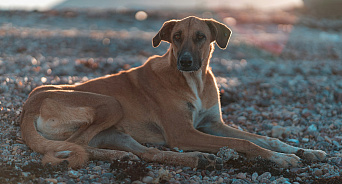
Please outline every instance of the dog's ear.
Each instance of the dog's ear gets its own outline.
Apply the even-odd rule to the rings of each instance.
[[[212,36],[211,41],[216,41],[217,45],[222,49],[224,49],[227,47],[231,34],[231,30],[225,25],[213,19],[206,19],[205,21],[210,29]]]
[[[178,21],[176,20],[172,20],[165,22],[159,31],[155,36],[152,41],[153,48],[154,47],[158,47],[160,43],[162,40],[167,42],[171,43],[171,33],[174,26]]]

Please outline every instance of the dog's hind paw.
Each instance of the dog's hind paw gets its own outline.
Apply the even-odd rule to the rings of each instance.
[[[68,158],[70,155],[70,153],[73,151],[58,151],[60,152],[56,152],[55,155],[57,158],[64,159]]]
[[[140,160],[139,157],[132,153],[131,152],[112,150],[112,152],[110,156],[109,157],[110,160],[114,160],[129,161],[129,160],[134,161],[138,161]]]
[[[200,169],[215,170],[213,169],[220,170],[223,168],[223,163],[222,159],[212,154],[209,154],[202,153],[198,154],[198,161],[197,168]]]

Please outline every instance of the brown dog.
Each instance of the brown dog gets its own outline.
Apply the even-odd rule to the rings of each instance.
[[[71,167],[82,166],[89,158],[98,159],[121,159],[126,158],[137,159],[137,156],[148,161],[202,168],[221,169],[222,161],[211,153],[217,153],[221,147],[227,146],[251,158],[259,156],[276,163],[281,167],[296,166],[301,158],[293,154],[301,149],[286,144],[276,139],[261,136],[237,130],[226,125],[222,120],[218,89],[216,83],[215,78],[209,66],[209,61],[214,48],[214,40],[220,48],[225,49],[232,32],[226,26],[212,19],[202,19],[195,17],[189,17],[181,20],[172,20],[164,23],[157,35],[153,38],[153,46],[157,47],[162,40],[170,43],[170,49],[162,56],[153,56],[142,66],[116,74],[91,80],[79,85],[73,85],[41,86],[32,91],[23,108],[21,123],[22,136],[25,141],[33,150],[44,154],[43,163],[49,163],[56,164],[64,160],[68,160]],[[169,151],[162,151],[152,148],[147,148],[139,143],[147,143],[162,144],[188,151],[202,151],[181,153]],[[304,149],[304,157],[313,160],[323,160],[326,155],[324,151]]]

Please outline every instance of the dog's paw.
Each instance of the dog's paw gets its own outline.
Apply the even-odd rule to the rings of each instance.
[[[327,154],[324,151],[320,150],[303,149],[301,149],[297,151],[296,155],[302,158],[307,161],[311,162],[316,161],[323,161],[326,157]]]
[[[221,170],[223,167],[223,163],[222,159],[218,157],[213,154],[212,154],[201,153],[197,155],[198,159],[197,166],[198,169],[203,169],[212,170],[216,169],[217,170]]]
[[[297,167],[300,163],[300,158],[294,154],[286,154],[282,153],[274,152],[273,156],[269,160],[275,163],[280,167],[284,168],[293,167]]]
[[[127,161],[129,160],[134,161],[138,161],[140,160],[139,157],[134,154],[130,152],[120,151],[116,151],[116,154],[112,156],[114,157],[111,159],[116,160]]]
[[[65,159],[69,157],[72,151],[58,151],[60,152],[56,152],[55,155],[57,158],[61,159]]]

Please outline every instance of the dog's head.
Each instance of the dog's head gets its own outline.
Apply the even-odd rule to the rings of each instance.
[[[218,46],[222,49],[225,49],[228,43],[231,34],[231,30],[226,26],[224,24],[220,23],[213,19],[203,19],[191,16],[180,20],[171,20],[164,23],[162,27],[152,41],[154,47],[160,46],[159,45],[162,40],[171,43],[171,48],[176,61],[178,70],[183,71],[195,71],[199,70],[202,66],[206,66],[209,57],[211,53],[211,43],[215,41]]]

